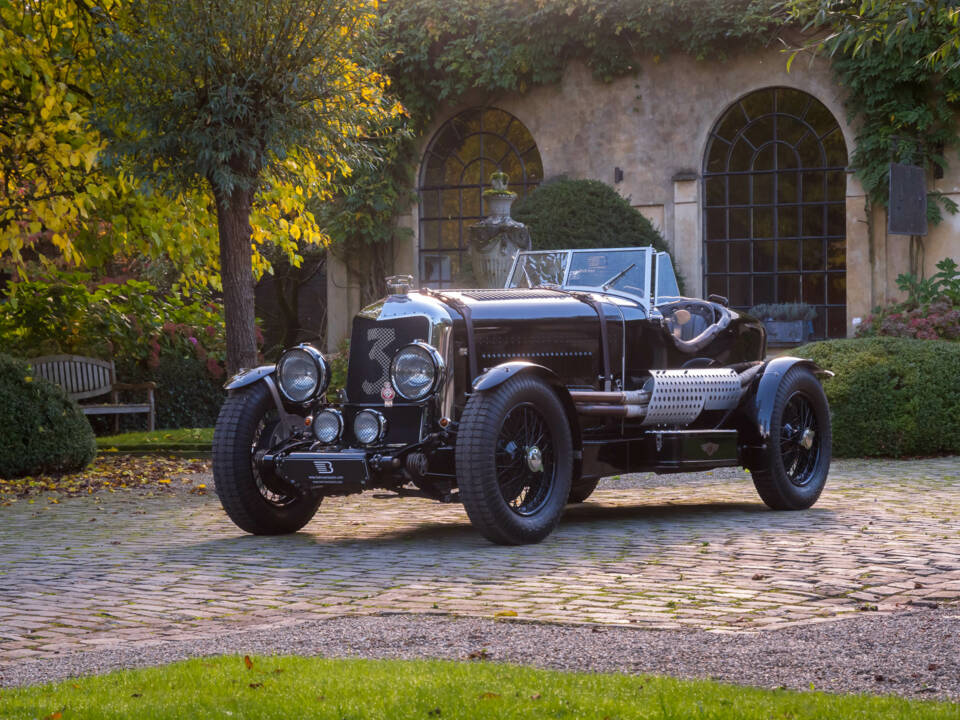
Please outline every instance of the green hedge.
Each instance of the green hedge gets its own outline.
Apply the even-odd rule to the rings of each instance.
[[[572,180],[563,178],[545,183],[528,196],[517,200],[511,210],[512,218],[529,226],[534,249],[579,248],[601,248],[652,245],[659,250],[666,251],[667,247],[661,235],[645,217],[609,185],[596,180]]]
[[[44,472],[64,473],[82,469],[92,461],[96,452],[95,438],[91,427],[74,402],[70,401],[59,387],[41,378],[33,378],[30,366],[25,362],[0,353],[0,477],[7,479]]]
[[[795,355],[812,359],[823,367],[836,373],[836,377],[824,380],[824,387],[831,406],[834,454],[839,457],[928,455],[942,453],[960,453],[960,344],[944,341],[881,337],[819,342],[803,346],[794,351]]]

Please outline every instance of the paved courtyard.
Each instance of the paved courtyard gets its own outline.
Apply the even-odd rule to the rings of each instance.
[[[170,639],[304,617],[404,612],[664,629],[689,628],[745,633],[960,601],[960,458],[940,458],[916,461],[837,461],[821,501],[808,512],[774,513],[761,504],[746,473],[718,471],[681,484],[668,477],[625,478],[605,482],[587,504],[569,509],[559,529],[541,545],[509,548],[490,545],[471,529],[461,506],[375,493],[324,501],[318,516],[298,535],[275,538],[246,537],[228,521],[213,494],[147,497],[137,491],[63,499],[55,504],[45,498],[0,509],[0,666],[86,649]]]

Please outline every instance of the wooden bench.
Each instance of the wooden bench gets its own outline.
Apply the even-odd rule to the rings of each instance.
[[[152,382],[130,384],[116,382],[114,362],[73,355],[57,355],[36,358],[30,361],[35,375],[42,377],[60,386],[70,398],[79,401],[110,394],[110,403],[92,404],[78,404],[84,415],[114,415],[114,431],[119,433],[119,416],[123,414],[148,414],[148,431],[155,430],[155,412],[154,391],[157,385]],[[136,391],[145,390],[147,394],[147,403],[118,403],[118,391]]]

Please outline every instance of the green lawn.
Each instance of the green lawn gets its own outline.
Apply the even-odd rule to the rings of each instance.
[[[97,437],[97,443],[99,451],[140,452],[190,451],[210,452],[213,438],[213,428],[185,428],[179,429],[158,430],[151,432],[132,432],[109,436]]]
[[[191,660],[167,666],[67,681],[55,685],[0,690],[0,717],[6,719],[149,718],[271,718],[392,719],[407,718],[461,718],[477,720],[492,718],[566,718],[575,719],[680,718],[792,720],[809,719],[960,718],[960,705],[871,696],[849,696],[744,688],[705,681],[683,681],[659,677],[564,673],[482,662],[469,663],[307,659],[296,657],[253,657],[250,669],[242,656]]]

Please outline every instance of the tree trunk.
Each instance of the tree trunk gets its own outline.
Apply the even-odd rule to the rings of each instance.
[[[228,196],[214,188],[216,198],[222,283],[223,287],[225,319],[226,324],[227,370],[231,375],[244,368],[256,367],[257,362],[257,351],[255,329],[254,286],[252,267],[251,229],[249,221],[253,195],[252,191],[236,189]]]

